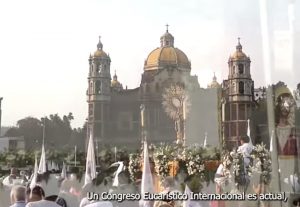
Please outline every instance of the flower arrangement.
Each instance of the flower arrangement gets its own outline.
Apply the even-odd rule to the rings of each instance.
[[[169,161],[170,162],[176,160],[177,154],[173,145],[170,145],[162,143],[158,146],[155,146],[154,148],[153,157],[155,165],[155,170],[156,172],[160,177],[162,179],[170,175]]]
[[[192,145],[194,146],[188,147],[185,151],[185,159],[186,163],[187,171],[189,175],[197,175],[201,177],[199,178],[204,178],[205,165],[204,160],[202,155],[204,151],[204,149],[200,146],[196,145]]]
[[[272,163],[270,153],[266,148],[266,145],[262,144],[258,144],[255,146],[254,147],[251,154],[251,158],[253,159],[253,162],[249,170],[251,174],[254,173],[258,173],[260,176],[260,182],[266,185],[270,184],[271,180],[272,167]]]
[[[162,143],[158,145],[149,144],[149,157],[154,163],[154,168],[155,172],[161,180],[168,176],[176,176],[180,170],[185,174],[186,172],[189,177],[193,177],[197,178],[198,182],[208,182],[213,179],[215,172],[220,161],[220,151],[216,148],[205,148],[199,145],[194,145],[187,147],[180,146],[176,144],[168,144]],[[129,154],[129,161],[128,168],[131,176],[131,180],[134,181],[138,178],[136,177],[141,174],[142,156],[142,147],[141,151],[134,154]]]
[[[139,175],[142,171],[141,170],[141,158],[139,153],[131,153],[133,154],[129,154],[129,161],[128,170],[130,174],[130,179],[134,182],[136,181]]]
[[[238,188],[244,186],[244,188],[247,184],[248,170],[248,168],[245,168],[244,162],[244,158],[242,153],[236,150],[234,150],[230,152],[230,156],[232,161],[231,164],[231,173],[234,178],[234,181],[236,185]]]

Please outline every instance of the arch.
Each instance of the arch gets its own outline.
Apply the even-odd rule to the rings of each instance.
[[[91,94],[93,91],[93,81],[91,81],[90,84],[90,89],[89,90]]]
[[[95,84],[95,92],[96,94],[100,94],[101,92],[101,83],[98,79]]]
[[[102,68],[101,64],[96,67],[96,71],[98,74],[101,70],[101,66]]]
[[[244,74],[244,64],[238,64],[238,70],[239,74]]]

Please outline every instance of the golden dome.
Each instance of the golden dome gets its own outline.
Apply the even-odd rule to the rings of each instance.
[[[94,57],[108,57],[108,55],[102,50],[97,49],[94,53]]]
[[[237,51],[233,53],[230,57],[234,59],[241,59],[248,58],[246,54],[244,52],[240,51]]]
[[[240,38],[238,38],[238,45],[236,47],[236,51],[231,55],[229,59],[232,60],[243,60],[248,59],[246,60],[250,59],[242,50],[242,45],[240,43]]]
[[[123,88],[122,84],[118,81],[116,73],[116,70],[115,73],[113,77],[113,80],[111,82],[111,87],[115,90],[119,91],[123,90]]]
[[[103,45],[100,39],[102,38],[99,36],[99,41],[97,45],[97,49],[94,53],[94,57],[99,57],[97,58],[101,57],[108,58],[108,56],[103,50]]]
[[[186,54],[179,49],[178,48],[174,48],[174,38],[167,30],[165,34],[160,38],[161,42],[161,47],[159,48],[154,49],[148,56],[146,62],[145,60],[144,70],[155,70],[160,69],[166,66],[174,66],[183,69],[190,70],[191,68],[191,64],[186,55]]]
[[[221,86],[217,81],[217,79],[215,75],[215,74],[214,72],[213,82],[212,80],[211,84],[208,85],[208,88],[220,88]]]

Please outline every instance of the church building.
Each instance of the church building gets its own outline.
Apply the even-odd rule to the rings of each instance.
[[[236,141],[240,135],[245,134],[249,115],[248,111],[251,106],[253,91],[253,83],[250,73],[250,59],[243,53],[241,44],[238,42],[235,53],[229,58],[229,78],[220,85],[214,76],[211,84],[206,88],[200,88],[197,75],[191,75],[191,62],[183,51],[175,46],[174,38],[167,28],[166,32],[160,37],[160,46],[151,51],[144,62],[140,85],[133,89],[124,89],[115,71],[112,78],[111,58],[103,49],[103,45],[100,39],[95,52],[89,58],[88,87],[87,91],[88,113],[88,135],[93,134],[96,144],[118,146],[125,146],[132,149],[140,147],[143,130],[148,141],[152,143],[169,142],[176,142],[176,124],[168,115],[163,105],[163,95],[169,86],[178,85],[184,88],[189,98],[189,108],[184,123],[184,131],[187,144],[197,143],[202,144],[206,133],[209,145],[220,146],[224,138],[228,144]],[[144,128],[141,127],[141,106],[144,106]],[[225,113],[221,112],[224,107]],[[222,114],[227,115],[222,118]]]

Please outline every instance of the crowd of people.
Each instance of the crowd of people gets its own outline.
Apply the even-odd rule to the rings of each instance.
[[[120,193],[140,193],[139,185],[130,182],[126,173],[122,172],[118,174],[119,182],[118,187],[114,187],[111,179],[110,183],[105,182],[99,183],[94,182],[86,184],[81,183],[76,174],[72,173],[67,178],[62,178],[56,174],[39,175],[37,184],[34,187],[30,186],[30,177],[24,173],[19,173],[17,169],[13,168],[10,175],[3,180],[4,188],[4,192],[8,195],[10,192],[10,204],[5,204],[0,194],[1,205],[15,207],[38,207],[42,206],[51,207],[93,207],[100,206],[111,207],[115,206],[122,207],[139,207],[139,202],[128,201],[121,202],[89,200],[88,198],[88,192],[95,192],[99,195],[101,192]],[[224,191],[223,187],[227,184],[225,168],[228,168],[226,161],[226,157],[223,157],[220,165],[216,172],[213,187],[214,189],[205,190],[211,193],[223,193]],[[243,154],[245,171],[249,165],[250,161],[250,155],[253,148],[252,144],[248,142],[250,138],[246,136],[241,138],[241,144],[237,151]],[[166,177],[162,183],[162,189],[161,193],[182,192],[182,188],[176,181],[173,177]],[[178,207],[182,206],[182,202],[174,201],[163,201],[165,200],[152,202],[151,206],[156,207],[168,206],[169,207]],[[215,206],[212,201],[209,205],[207,202],[204,206]],[[217,206],[226,206],[219,202]],[[16,180],[20,182],[12,182]]]

